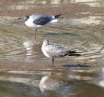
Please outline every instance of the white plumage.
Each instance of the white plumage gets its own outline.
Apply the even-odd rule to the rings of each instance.
[[[80,54],[79,54],[75,51],[71,51],[65,48],[58,44],[49,43],[49,40],[44,40],[42,45],[41,49],[43,53],[46,57],[52,58],[52,65],[53,67],[54,58],[61,57],[63,57],[67,55],[70,56],[80,56]]]
[[[58,22],[57,18],[61,15],[63,14],[55,15],[54,17],[53,15],[39,14],[33,14],[33,15],[21,17],[17,19],[23,19],[25,21],[25,25],[29,27],[33,27],[36,28],[35,33],[35,38],[36,36],[36,32],[38,27],[43,27],[41,26],[45,25],[49,23],[53,23]]]

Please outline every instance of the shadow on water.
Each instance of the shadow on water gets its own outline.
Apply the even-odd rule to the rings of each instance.
[[[51,33],[47,33],[44,35],[59,35],[57,36],[62,35],[69,35],[74,36],[78,36],[77,32],[76,34],[72,33],[65,32],[63,33],[53,32],[49,32]]]
[[[90,67],[92,66],[81,64],[70,64],[72,65],[68,64],[66,64],[62,66],[67,68],[74,67],[78,67],[85,68]]]

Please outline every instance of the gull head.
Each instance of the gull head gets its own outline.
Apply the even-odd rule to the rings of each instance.
[[[25,16],[17,18],[20,20],[20,19],[26,21],[30,18],[29,17],[28,15]]]
[[[50,40],[46,39],[43,41],[43,44],[44,46],[49,45],[49,41]]]

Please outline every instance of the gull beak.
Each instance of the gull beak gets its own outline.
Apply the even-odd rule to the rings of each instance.
[[[18,19],[19,20],[23,18],[20,17],[16,19]]]

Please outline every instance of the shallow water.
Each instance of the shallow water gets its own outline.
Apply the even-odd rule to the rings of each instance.
[[[104,28],[104,0],[17,0],[6,2],[6,0],[3,1],[1,0],[0,7],[0,60],[8,62],[22,62],[47,65],[51,65],[51,59],[46,58],[41,51],[41,46],[44,39],[48,39],[53,42],[60,44],[72,50],[76,50],[82,52],[83,56],[77,57],[68,57],[57,59],[55,61],[55,67],[48,67],[44,69],[35,71],[16,71],[0,72],[0,96],[3,97],[43,97],[41,96],[48,97],[103,97],[104,95],[104,52],[103,48],[104,42],[104,34],[103,36]],[[32,14],[37,13],[56,14],[63,13],[62,17],[59,18],[59,22],[53,24],[47,25],[43,27],[38,29],[37,36],[35,41],[34,32],[35,28],[29,28],[24,25],[23,21],[17,20],[18,17],[23,16],[27,14]],[[45,83],[46,85],[45,87],[43,82],[41,80],[47,79]],[[63,66],[57,69],[57,64]],[[40,82],[43,84],[39,87]]]
[[[96,71],[88,67],[80,67],[78,68],[73,67],[69,68],[65,69],[67,70],[62,69],[48,68],[47,70],[41,71],[33,71],[35,72],[27,71],[18,71],[0,72],[0,96],[3,97],[24,97],[42,97],[40,96],[47,97],[68,97],[82,97],[80,96],[89,97],[103,97],[104,95],[104,81],[103,83],[104,77],[101,76],[104,76],[104,67],[101,72],[101,70],[96,70]]]

